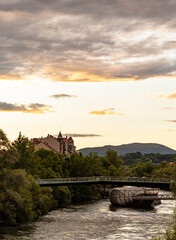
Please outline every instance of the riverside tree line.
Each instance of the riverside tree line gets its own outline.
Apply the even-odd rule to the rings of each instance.
[[[162,160],[167,160],[157,165],[152,165],[152,159],[158,156],[151,154],[144,156],[139,153],[126,155],[119,157],[115,151],[109,149],[106,153],[106,156],[102,157],[99,156],[95,153],[91,153],[84,157],[81,155],[73,155],[69,158],[57,154],[52,151],[41,149],[35,152],[34,144],[27,138],[19,134],[18,138],[13,142],[9,141],[5,133],[0,128],[0,215],[0,223],[22,223],[35,220],[40,216],[56,208],[66,206],[71,203],[80,202],[94,198],[100,198],[102,193],[101,186],[96,185],[88,186],[50,187],[41,187],[33,180],[40,178],[40,179],[64,177],[108,176],[131,177],[139,177],[174,178],[176,170],[176,167],[169,163],[173,161],[175,156],[168,156],[158,155]]]

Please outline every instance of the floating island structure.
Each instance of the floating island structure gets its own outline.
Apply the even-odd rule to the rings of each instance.
[[[110,195],[110,201],[113,206],[130,207],[147,207],[160,203],[159,197],[158,194],[160,189],[156,188],[135,187],[120,187],[118,188],[113,188],[110,192],[109,197]]]

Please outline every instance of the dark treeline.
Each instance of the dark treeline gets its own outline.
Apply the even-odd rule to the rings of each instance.
[[[22,223],[35,220],[41,215],[45,214],[51,210],[60,207],[66,206],[71,203],[81,202],[95,198],[100,198],[102,193],[102,187],[97,185],[87,186],[70,186],[47,188],[40,188],[33,179],[39,179],[67,177],[100,176],[138,177],[161,177],[170,178],[176,170],[169,162],[170,160],[167,154],[166,158],[163,157],[164,162],[158,165],[153,165],[151,160],[152,154],[146,157],[144,161],[142,160],[143,156],[138,153],[134,154],[125,155],[123,159],[113,150],[108,150],[105,157],[100,157],[95,153],[91,153],[84,157],[81,155],[73,155],[69,158],[56,154],[52,151],[41,149],[35,152],[34,144],[29,139],[24,136],[20,135],[12,144],[2,130],[0,130],[0,190],[0,222],[17,223]],[[125,161],[130,161],[130,164],[124,165]]]
[[[174,162],[176,155],[174,154],[165,154],[155,153],[143,154],[143,156],[141,152],[138,152],[134,153],[128,153],[124,155],[120,156],[120,157],[123,161],[124,165],[136,164],[137,163],[140,161],[141,162],[147,162],[149,161],[153,163],[154,164],[158,164],[164,162],[162,161],[170,162]]]

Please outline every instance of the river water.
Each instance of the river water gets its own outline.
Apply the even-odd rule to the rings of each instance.
[[[175,206],[175,200],[168,200],[162,201],[162,204],[148,210],[127,208],[111,208],[109,200],[100,200],[87,204],[77,205],[73,205],[69,207],[53,211],[47,215],[42,217],[35,223],[14,227],[0,227],[0,239],[9,240],[84,240],[88,239],[93,240],[133,240],[133,239],[138,240],[151,239],[153,235],[163,230],[161,228],[166,228],[171,224],[172,216]],[[160,193],[166,194],[170,192],[165,191]]]

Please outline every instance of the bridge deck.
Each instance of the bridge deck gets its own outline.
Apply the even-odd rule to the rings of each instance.
[[[88,185],[93,184],[105,184],[103,185],[112,184],[117,184],[120,186],[124,185],[149,186],[154,186],[152,187],[159,186],[165,186],[169,188],[170,184],[170,179],[165,179],[159,178],[161,179],[147,178],[136,178],[128,177],[124,178],[116,177],[110,177],[102,176],[100,177],[85,177],[71,178],[67,178],[47,179],[36,179],[35,181],[41,186],[56,186],[73,185],[77,185],[84,184]]]
[[[134,196],[134,200],[174,200],[175,199],[174,195],[168,195],[162,194],[164,195],[149,196],[141,196],[143,195],[135,197]]]
[[[98,184],[109,185],[114,184],[120,186],[128,185],[131,186],[144,186],[149,187],[147,186],[154,187],[158,187],[162,188],[163,187],[169,189],[171,181],[170,179],[164,179],[160,178],[156,179],[152,178],[143,178],[125,177],[127,178],[113,177],[99,176],[97,177],[87,177],[67,178],[47,179],[38,179],[34,180],[42,187],[51,186],[51,187],[58,186],[79,185],[86,184],[84,185]],[[171,195],[166,195],[146,196],[141,196],[143,195],[135,197],[135,200],[173,200],[175,196]]]

